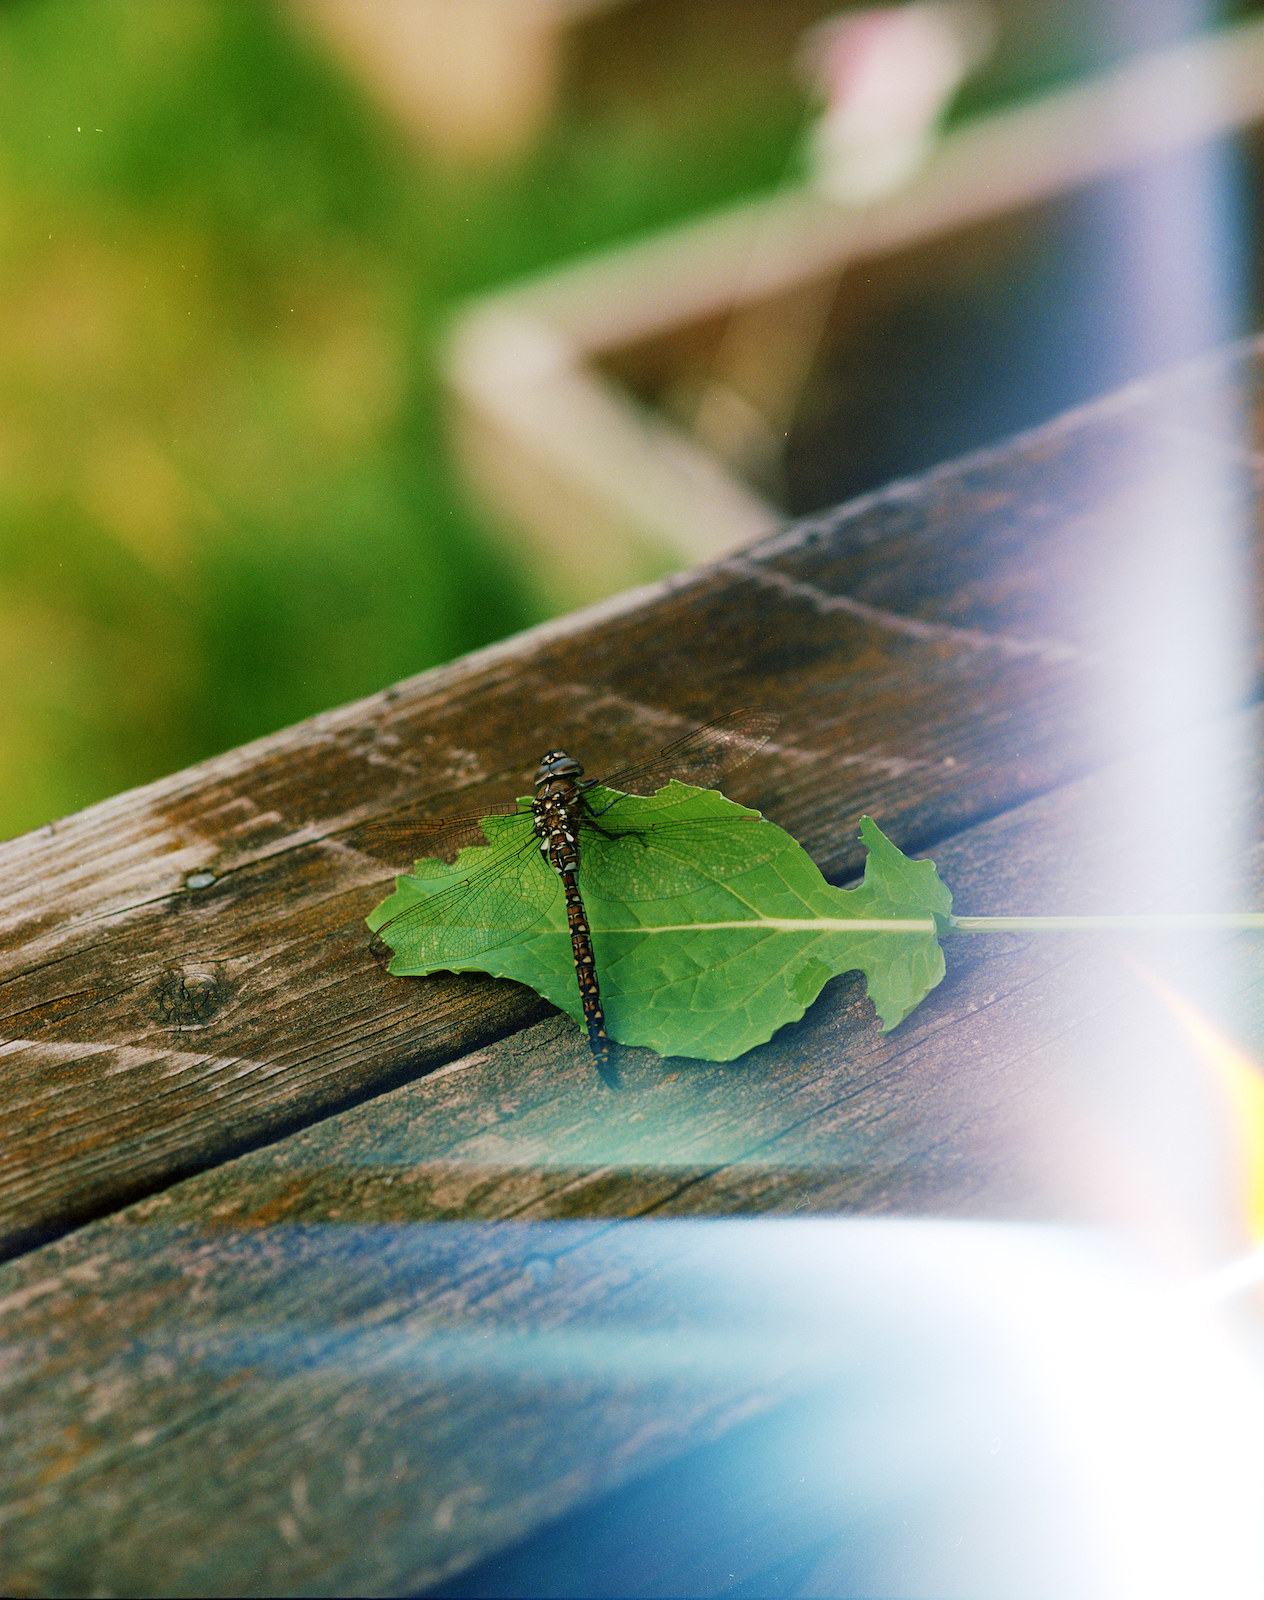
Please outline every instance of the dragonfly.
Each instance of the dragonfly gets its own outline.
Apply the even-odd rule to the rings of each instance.
[[[637,821],[627,799],[653,793],[673,778],[705,789],[748,761],[766,743],[780,720],[772,712],[743,708],[705,724],[643,762],[618,770],[602,780],[586,777],[581,763],[560,748],[545,753],[536,771],[530,811],[513,804],[493,805],[470,815],[367,825],[358,832],[373,843],[412,847],[414,855],[453,857],[462,846],[487,842],[480,822],[489,815],[520,819],[520,826],[504,828],[486,861],[458,883],[403,910],[378,929],[374,942],[435,962],[473,957],[542,920],[563,895],[583,1016],[596,1068],[609,1087],[617,1086],[584,892],[605,900],[642,901],[683,896],[709,881],[746,870],[761,860],[754,830],[746,835],[741,825],[756,818]],[[590,793],[598,788],[623,792],[595,803]],[[690,865],[702,846],[705,850],[705,868]]]

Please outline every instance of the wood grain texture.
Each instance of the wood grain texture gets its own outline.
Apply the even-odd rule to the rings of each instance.
[[[1174,700],[1171,670],[1193,647],[1178,600],[1195,592],[1167,512],[1194,482],[1208,528],[1254,518],[1254,460],[1232,427],[1233,398],[1254,407],[1256,357],[1250,352],[1109,401],[1009,446],[884,493],[660,590],[421,678],[4,846],[3,1065],[8,1115],[0,1192],[10,1251],[78,1222],[87,1224],[0,1267],[0,1589],[20,1594],[405,1593],[464,1569],[562,1514],[838,1375],[867,1384],[909,1316],[935,1324],[921,1266],[865,1244],[827,1284],[808,1219],[841,1215],[1111,1225],[1182,1268],[1217,1260],[1243,1239],[1240,1153],[1221,1092],[1164,993],[1195,1001],[1249,1048],[1264,1048],[1260,941],[953,939],[947,980],[897,1033],[883,1037],[855,978],[834,981],[803,1021],[739,1062],[721,1066],[627,1053],[623,1094],[603,1089],[576,1030],[516,988],[479,980],[390,981],[368,958],[361,921],[390,874],[359,846],[357,824],[416,804],[440,813],[513,794],[545,745],[570,744],[598,773],[742,702],[782,712],[777,746],[733,788],[801,836],[838,878],[857,871],[856,816],[869,810],[901,844],[933,850],[962,913],[1202,909],[1264,902],[1258,712],[1216,717],[1236,688]]]
[[[0,1242],[11,1252],[511,1035],[547,1010],[524,990],[474,978],[399,983],[384,976],[369,957],[361,919],[388,887],[391,867],[362,849],[355,826],[399,810],[467,811],[517,793],[544,747],[572,747],[596,774],[664,744],[696,722],[746,702],[782,713],[779,740],[732,787],[798,836],[832,875],[845,879],[861,865],[852,824],[866,810],[904,847],[920,847],[1081,775],[1233,700],[1243,686],[1224,682],[1200,701],[1151,692],[1199,640],[1184,638],[1185,549],[1168,511],[1195,484],[1206,526],[1255,527],[1255,465],[1233,426],[1234,397],[1254,407],[1258,355],[1243,351],[1076,414],[1008,446],[889,490],[774,539],[746,555],[399,686],[0,846],[0,1053],[8,1115],[0,1168]],[[1207,535],[1200,556],[1232,565],[1232,542]]]
[[[854,982],[844,979],[774,1043],[723,1067],[630,1053],[622,1095],[601,1088],[577,1034],[556,1017],[451,1062],[445,1068],[171,1187],[0,1268],[0,1324],[5,1348],[0,1587],[19,1594],[406,1593],[455,1572],[544,1524],[826,1379],[866,1382],[902,1319],[935,1325],[925,1300],[925,1262],[863,1247],[846,1270],[822,1274],[819,1239],[790,1231],[814,1214],[935,1216],[1115,1225],[1188,1268],[1240,1247],[1244,1227],[1230,1126],[1214,1080],[1137,964],[1190,996],[1212,991],[1243,1042],[1264,1049],[1263,940],[1051,941],[1011,937],[952,941],[948,979],[897,1033],[883,1038]],[[1068,909],[1101,894],[1113,842],[1103,825],[1162,762],[1157,755],[1063,787],[943,842],[936,854],[963,911]],[[1250,801],[1258,714],[1207,734],[1241,761],[1239,793]],[[1264,896],[1264,847],[1237,864],[1240,893]],[[752,1231],[719,1218],[772,1213]]]

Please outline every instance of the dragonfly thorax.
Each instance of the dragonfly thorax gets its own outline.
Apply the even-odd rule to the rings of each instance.
[[[535,831],[543,858],[565,879],[574,880],[579,868],[578,833],[584,805],[583,790],[591,785],[579,781],[583,770],[580,763],[563,752],[551,752],[542,759],[535,778],[536,794],[531,807]]]
[[[583,775],[582,764],[562,751],[554,751],[546,754],[542,759],[535,775],[534,782],[537,789],[556,780],[562,780],[567,783],[573,783]]]
[[[583,805],[582,790],[590,786],[580,781],[583,769],[579,762],[562,751],[553,751],[544,756],[535,775],[536,796],[532,804],[535,828],[545,859],[558,870],[577,870],[576,837]]]

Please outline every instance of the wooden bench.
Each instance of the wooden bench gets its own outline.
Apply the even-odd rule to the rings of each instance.
[[[358,826],[398,811],[466,811],[522,793],[542,750],[561,744],[600,774],[742,704],[780,712],[777,737],[728,787],[794,834],[838,883],[862,870],[856,820],[868,812],[905,851],[933,855],[963,914],[1211,910],[1263,906],[1254,599],[1247,672],[1223,582],[1245,616],[1262,463],[1236,424],[1260,421],[1258,345],[1143,384],[1007,444],[799,525],[743,554],[561,620],[0,846],[4,1402],[0,1590],[13,1594],[400,1593],[470,1577],[468,1593],[712,1593],[806,1547],[790,1513],[758,1548],[718,1533],[703,1578],[698,1547],[662,1523],[678,1464],[814,1393],[823,1372],[786,1325],[760,1336],[762,1356],[713,1362],[698,1351],[760,1292],[731,1224],[678,1221],[761,1216],[759,1239],[791,1218],[873,1215],[1106,1225],[1197,1265],[1228,1258],[1247,1241],[1236,1133],[1216,1077],[1190,1043],[1187,1001],[1248,1049],[1264,1043],[1258,938],[950,939],[947,979],[897,1032],[881,1035],[857,975],[833,981],[800,1023],[725,1066],[626,1052],[619,1094],[602,1086],[579,1030],[523,989],[477,976],[392,980],[372,960],[363,921],[400,866],[366,851]],[[511,1554],[545,1564],[555,1519],[649,1494],[662,1561],[652,1580],[591,1554],[584,1589],[531,1590]],[[1199,675],[1223,643],[1224,671]]]

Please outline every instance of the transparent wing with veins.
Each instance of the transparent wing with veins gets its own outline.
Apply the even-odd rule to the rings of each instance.
[[[409,958],[426,963],[470,958],[504,942],[504,938],[527,930],[546,915],[562,892],[560,877],[543,861],[530,813],[521,813],[524,825],[507,830],[470,875],[403,910],[376,930],[376,938]]]
[[[356,831],[368,842],[420,857],[450,856],[463,846],[488,842],[481,822],[487,817],[519,818],[497,827],[490,853],[469,876],[404,910],[377,930],[377,938],[423,963],[470,958],[533,926],[550,912],[562,892],[559,876],[543,861],[531,814],[511,804],[456,817],[369,825]],[[617,901],[660,900],[688,894],[707,883],[747,870],[762,859],[757,835],[745,831],[742,818],[621,822],[621,794],[582,819],[579,837],[581,894]],[[616,771],[602,786],[653,793],[673,778],[710,788],[721,775],[745,763],[766,742],[778,720],[770,713],[742,710],[701,727],[648,760]]]
[[[649,760],[622,768],[601,781],[603,786],[643,795],[651,794],[673,779],[703,788],[714,788],[722,776],[746,763],[767,741],[780,720],[774,713],[745,708],[703,725],[662,750]]]

